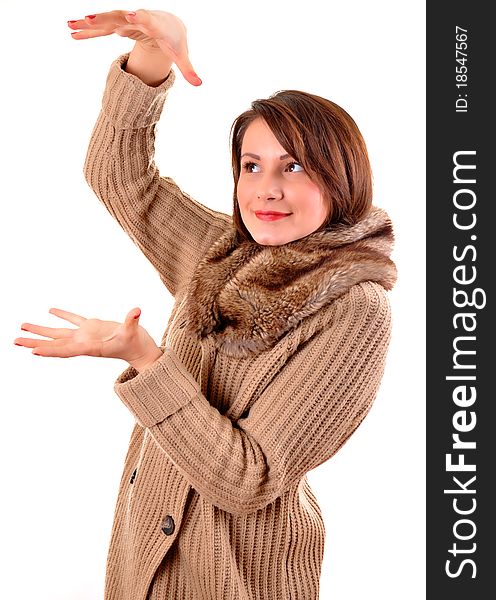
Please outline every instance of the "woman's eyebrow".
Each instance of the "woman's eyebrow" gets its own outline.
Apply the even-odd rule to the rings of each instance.
[[[261,160],[260,156],[256,154],[248,152],[247,152],[243,154],[242,154],[240,158],[242,158],[245,156],[249,156],[257,160]],[[284,154],[279,157],[281,161],[282,160],[283,160],[291,156],[288,154]]]

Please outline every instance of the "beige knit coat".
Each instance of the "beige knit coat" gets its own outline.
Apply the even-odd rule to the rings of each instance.
[[[130,366],[119,376],[113,389],[136,418],[120,484],[108,556],[105,600],[317,600],[325,534],[322,514],[305,474],[331,457],[347,440],[366,415],[378,391],[390,337],[391,319],[386,289],[393,287],[397,272],[389,256],[394,236],[386,212],[374,207],[369,216],[355,226],[317,233],[280,247],[236,242],[231,217],[204,207],[181,191],[171,179],[160,175],[153,160],[155,131],[174,72],[159,88],[150,87],[122,69],[127,53],[113,62],[107,79],[102,108],[92,135],[85,164],[86,180],[107,209],[151,262],[176,301],[161,343],[162,357],[140,374]]]

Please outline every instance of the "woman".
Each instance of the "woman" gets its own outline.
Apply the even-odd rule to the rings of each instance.
[[[140,309],[131,310],[123,323],[88,319],[56,308],[49,311],[78,327],[58,329],[23,323],[23,329],[50,339],[17,338],[16,342],[41,356],[99,356],[125,359],[129,364],[113,388],[136,418],[120,485],[108,557],[105,596],[106,600],[219,599],[317,599],[325,535],[321,512],[305,475],[337,452],[363,420],[378,392],[392,326],[387,292],[394,285],[397,270],[389,257],[393,241],[392,224],[383,210],[372,206],[371,175],[364,141],[352,118],[332,102],[303,92],[285,91],[255,103],[232,124],[232,154],[234,185],[234,217],[208,209],[185,195],[171,179],[160,175],[153,161],[155,127],[174,78],[173,63],[193,86],[202,84],[189,61],[185,27],[177,17],[166,12],[141,10],[134,13],[112,11],[69,22],[77,40],[115,33],[136,40],[133,50],[113,61],[85,163],[85,178],[105,206],[154,265],[175,302],[160,348],[139,324]]]

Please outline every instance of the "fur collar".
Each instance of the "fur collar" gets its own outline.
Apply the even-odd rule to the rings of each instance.
[[[201,338],[211,334],[219,347],[232,356],[245,356],[271,348],[285,333],[294,328],[304,319],[346,292],[353,285],[367,280],[379,282],[385,289],[390,290],[396,281],[396,266],[389,257],[394,243],[394,236],[390,219],[384,209],[373,207],[367,216],[353,226],[338,226],[280,246],[265,246],[252,242],[237,243],[235,229],[231,228],[213,245],[197,266],[189,288],[186,303],[189,332]]]

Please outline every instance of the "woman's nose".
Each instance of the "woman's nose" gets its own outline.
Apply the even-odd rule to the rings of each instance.
[[[278,182],[273,178],[266,177],[260,181],[257,194],[258,198],[265,200],[277,200],[283,198],[283,192],[282,188]]]

